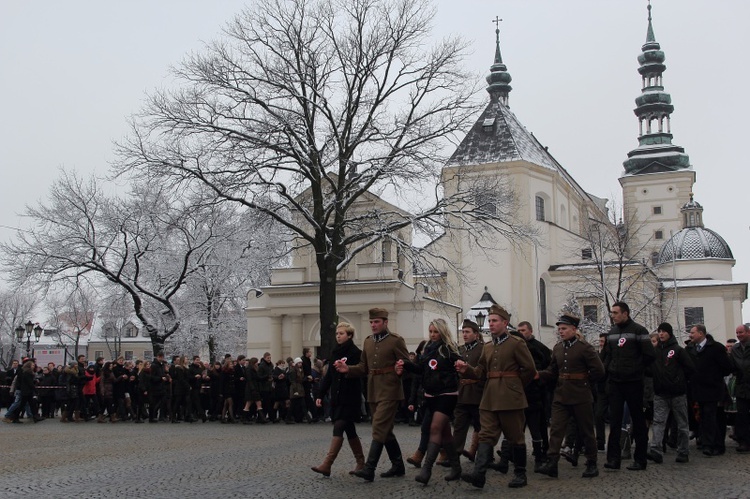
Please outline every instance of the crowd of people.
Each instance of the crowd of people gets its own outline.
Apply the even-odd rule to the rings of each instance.
[[[33,358],[14,363],[0,381],[9,396],[4,422],[18,424],[24,413],[35,422],[59,416],[61,422],[156,422],[289,423],[331,421],[333,428],[330,446],[321,463],[311,470],[328,477],[346,438],[357,465],[348,473],[372,482],[382,453],[386,451],[391,466],[379,476],[386,478],[405,475],[407,462],[420,470],[415,481],[428,485],[436,463],[450,468],[444,480],[462,480],[480,488],[485,486],[488,468],[507,475],[513,465],[512,488],[527,486],[527,428],[531,438],[534,473],[558,478],[560,458],[577,467],[581,453],[585,458],[584,479],[599,476],[598,453],[606,452],[605,468],[619,471],[623,459],[633,459],[626,470],[645,470],[649,461],[659,464],[673,451],[676,463],[689,463],[691,443],[706,458],[725,454],[727,437],[737,442],[736,452],[750,453],[750,324],[739,325],[725,346],[715,341],[702,324],[692,326],[685,346],[679,344],[670,323],[662,323],[654,333],[633,321],[627,303],[619,302],[611,306],[612,330],[600,335],[598,345],[589,344],[578,329],[580,318],[564,313],[556,323],[559,340],[551,350],[535,338],[531,323],[524,321],[510,328],[510,314],[500,305],[491,306],[487,318],[490,337],[485,340],[477,324],[466,318],[461,329],[462,344],[458,346],[447,322],[437,318],[429,323],[428,337],[415,352],[408,352],[403,338],[388,328],[388,310],[373,307],[369,313],[371,331],[359,349],[354,343],[355,330],[349,323],[340,323],[336,330],[336,345],[327,361],[313,360],[310,348],[301,357],[273,362],[268,352],[261,359],[227,355],[221,362],[208,363],[175,355],[169,364],[160,353],[153,362],[98,359],[89,365],[84,355],[64,366],[36,366]],[[422,426],[419,446],[405,460],[393,429],[395,422],[408,420]],[[367,417],[371,422],[372,440],[366,457],[356,425]],[[471,472],[463,470],[461,457],[474,463]]]
[[[83,422],[95,419],[101,423],[127,421],[138,423],[216,421],[227,423],[261,424],[283,422],[290,424],[324,420],[327,406],[315,407],[313,391],[322,378],[324,367],[321,361],[313,361],[310,349],[305,349],[302,357],[272,362],[270,353],[266,353],[261,359],[227,355],[221,362],[204,362],[196,355],[189,361],[183,356],[173,356],[170,363],[166,361],[163,353],[157,354],[154,361],[127,361],[122,357],[107,363],[100,357],[90,364],[83,354],[66,365],[37,366],[34,358],[24,358],[20,363],[15,360],[7,371],[0,373],[1,406],[10,407],[2,420],[7,423],[20,423],[24,414],[35,422],[59,417],[60,422]]]

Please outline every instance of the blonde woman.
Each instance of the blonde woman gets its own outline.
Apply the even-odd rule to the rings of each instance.
[[[425,485],[429,482],[433,465],[442,447],[446,452],[452,470],[444,479],[451,482],[460,478],[461,468],[458,454],[454,443],[450,425],[457,401],[459,384],[459,378],[455,368],[455,362],[461,358],[446,320],[436,319],[429,323],[429,341],[415,363],[403,360],[397,361],[397,373],[405,369],[421,376],[421,385],[424,390],[425,405],[431,414],[430,434],[429,441],[420,473],[415,480]]]

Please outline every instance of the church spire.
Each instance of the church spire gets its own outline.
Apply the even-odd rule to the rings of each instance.
[[[509,83],[513,80],[508,72],[506,66],[502,61],[499,40],[499,23],[503,20],[498,17],[493,21],[496,25],[496,46],[494,62],[490,69],[490,75],[487,76],[486,80],[489,85],[487,89],[492,101],[498,101],[507,107],[508,104],[508,95],[512,88]]]
[[[671,102],[671,95],[663,89],[663,73],[666,69],[665,55],[655,37],[651,13],[652,7],[649,0],[648,7],[648,24],[646,41],[638,58],[640,66],[638,70],[642,78],[642,93],[635,100],[637,106],[634,111],[639,123],[639,146],[628,153],[628,158],[624,163],[626,174],[651,173],[684,169],[690,167],[689,158],[682,147],[672,144],[671,117],[674,107]]]

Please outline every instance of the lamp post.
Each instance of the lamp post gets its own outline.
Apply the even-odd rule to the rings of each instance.
[[[483,329],[485,321],[486,315],[481,311],[480,311],[475,315],[477,324],[479,327],[480,331]]]
[[[40,340],[43,330],[39,324],[34,325],[33,321],[29,321],[23,326],[19,325],[15,330],[16,338],[19,343],[23,343],[25,335],[26,341],[26,357],[30,357],[32,333],[36,343]]]

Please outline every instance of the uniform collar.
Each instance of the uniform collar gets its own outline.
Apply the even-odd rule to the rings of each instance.
[[[499,336],[492,336],[492,341],[494,345],[499,345],[506,341],[509,337],[510,336],[508,332],[506,332]]]
[[[373,339],[376,343],[381,341],[386,338],[389,334],[389,330],[388,332],[387,330],[377,334],[373,334]]]

